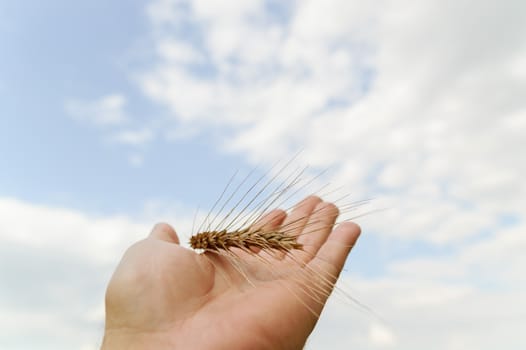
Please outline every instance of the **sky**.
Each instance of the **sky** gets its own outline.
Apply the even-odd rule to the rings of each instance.
[[[0,329],[0,349],[97,349],[104,329],[104,289],[125,248],[147,235],[157,220],[171,223],[184,238],[191,230],[194,214],[211,207],[234,172],[264,171],[295,156],[298,166],[309,165],[313,173],[330,168],[324,178],[353,200],[371,199],[385,210],[356,219],[364,231],[347,264],[341,288],[381,315],[382,321],[333,297],[306,349],[522,349],[526,347],[526,275],[526,196],[524,151],[526,147],[526,3],[522,1],[441,1],[323,0],[287,1],[133,0],[125,1],[0,1]]]

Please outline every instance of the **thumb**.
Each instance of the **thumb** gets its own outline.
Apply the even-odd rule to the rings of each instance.
[[[179,239],[175,231],[169,224],[163,223],[157,223],[152,230],[149,236],[149,238],[151,238],[165,241],[171,243],[180,244]]]

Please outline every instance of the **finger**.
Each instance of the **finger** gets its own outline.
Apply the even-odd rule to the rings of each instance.
[[[281,225],[287,216],[286,212],[280,209],[276,209],[266,214],[254,224],[250,228],[251,232],[262,231],[267,232],[277,230]],[[250,247],[250,250],[256,254],[260,252],[261,248],[255,247]]]
[[[336,278],[342,270],[348,255],[355,244],[360,234],[361,230],[357,224],[350,222],[344,222],[337,226],[329,236],[325,242],[320,248],[315,258],[311,262],[318,271],[318,266],[323,266],[323,268],[319,269],[326,279],[332,280]]]
[[[315,196],[309,196],[297,204],[292,211],[286,218],[281,226],[279,230],[284,233],[290,236],[299,236],[303,230],[311,215],[317,205],[322,201],[319,197]],[[276,252],[272,255],[277,259],[284,259],[286,252]]]
[[[259,231],[257,230],[266,231],[270,231],[275,230],[281,226],[287,215],[283,210],[279,209],[275,209],[266,214],[254,224],[250,227],[251,231]]]
[[[308,221],[310,216],[314,210],[317,205],[322,201],[319,197],[315,196],[309,196],[297,204],[292,211],[287,217],[282,226],[280,230],[290,236],[297,236],[302,232],[305,225]]]
[[[175,231],[169,224],[163,223],[157,223],[152,230],[149,236],[151,238],[152,238],[165,241],[171,243],[180,244],[179,239]]]
[[[303,251],[307,254],[297,254],[297,256],[301,261],[306,262],[310,261],[316,254],[331,232],[334,224],[339,214],[338,208],[334,204],[326,202],[320,202],[314,209],[300,236],[298,238],[298,242],[303,245]]]

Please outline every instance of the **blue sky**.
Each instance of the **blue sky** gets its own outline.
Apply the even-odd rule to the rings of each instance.
[[[108,130],[80,122],[69,117],[64,106],[65,101],[72,98],[93,99],[117,91],[127,95],[126,111],[130,114],[129,125],[167,112],[143,97],[128,75],[131,66],[140,65],[143,54],[136,54],[132,51],[148,38],[146,32],[148,25],[143,2],[116,3],[98,2],[73,4],[65,1],[54,1],[47,4],[25,1],[2,4],[3,18],[9,19],[0,33],[3,50],[1,61],[2,101],[0,113],[2,117],[0,158],[3,164],[1,177],[2,194],[41,203],[72,207],[97,213],[135,213],[143,209],[142,204],[146,199],[178,197],[194,206],[206,198],[199,194],[217,190],[225,180],[225,176],[208,176],[210,167],[220,174],[228,173],[240,160],[233,156],[219,155],[212,143],[205,137],[179,142],[155,141],[135,152],[145,154],[146,161],[143,167],[135,167],[126,160],[135,149],[108,140]],[[108,190],[112,193],[109,201]]]
[[[524,277],[526,170],[523,158],[526,111],[523,94],[526,89],[526,9],[521,1],[441,1],[365,2],[341,0],[281,1],[142,0],[124,2],[0,1],[0,267],[0,277],[9,288],[0,289],[0,326],[7,330],[0,338],[1,348],[96,349],[102,332],[104,286],[125,248],[145,235],[157,219],[171,222],[183,236],[190,230],[195,211],[209,208],[237,169],[242,175],[257,166],[258,175],[298,153],[297,166],[310,165],[314,172],[331,169],[322,180],[343,188],[333,195],[350,194],[352,201],[374,197],[373,207],[390,209],[358,219],[364,230],[343,279],[354,295],[389,321],[384,325],[351,309],[330,306],[312,337],[310,348],[417,349],[497,348],[522,349],[526,341],[520,330],[525,326]],[[56,332],[71,334],[57,341]]]

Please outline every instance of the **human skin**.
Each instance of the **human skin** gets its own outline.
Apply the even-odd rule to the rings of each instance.
[[[298,242],[303,244],[303,250],[294,250],[280,256],[272,256],[263,251],[246,252],[234,251],[243,262],[242,269],[225,256],[212,253],[200,254],[180,246],[176,232],[168,224],[157,224],[149,236],[130,247],[124,255],[108,286],[106,294],[106,321],[102,349],[301,349],[316,323],[330,292],[318,293],[319,299],[309,297],[307,291],[315,290],[325,281],[334,282],[343,267],[346,258],[359,235],[360,229],[355,223],[345,222],[332,229],[339,212],[335,206],[311,195],[297,204],[290,214],[277,210],[272,211],[254,225],[265,230],[274,230],[292,223],[295,229],[290,235],[299,235]]]

